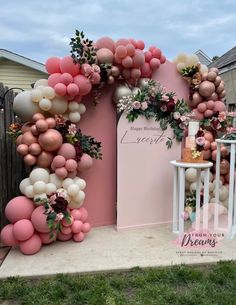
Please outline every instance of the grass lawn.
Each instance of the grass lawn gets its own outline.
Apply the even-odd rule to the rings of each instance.
[[[122,304],[133,305],[150,305],[154,304],[161,305],[176,304],[193,305],[197,304],[228,305],[236,305],[236,262],[221,262],[215,265],[199,266],[180,266],[146,269],[135,268],[127,272],[72,276],[70,275],[59,275],[54,277],[35,280],[22,278],[10,278],[6,280],[0,281],[0,305],[5,299],[10,302],[6,304],[47,305],[118,305]]]

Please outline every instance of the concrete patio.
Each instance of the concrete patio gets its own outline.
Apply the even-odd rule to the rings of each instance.
[[[176,235],[172,234],[170,225],[163,226],[125,230],[118,232],[114,226],[94,228],[82,243],[76,243],[72,241],[66,242],[57,242],[52,245],[43,247],[39,253],[31,256],[26,256],[20,253],[17,248],[11,250],[3,262],[0,268],[0,278],[5,278],[13,276],[22,276],[29,277],[48,276],[60,273],[82,273],[121,270],[126,270],[136,266],[143,267],[151,267],[164,266],[183,263],[188,264],[194,264],[213,263],[222,260],[236,260],[236,238],[233,240],[222,240],[219,247],[202,251],[200,250],[183,249],[173,244],[173,240],[176,240]]]

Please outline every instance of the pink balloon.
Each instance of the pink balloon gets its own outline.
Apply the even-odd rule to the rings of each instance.
[[[40,238],[38,234],[34,234],[31,238],[25,241],[22,241],[19,246],[22,253],[27,255],[31,255],[36,253],[41,249],[42,245],[41,239]]]
[[[142,51],[140,50],[135,50],[135,53],[133,57],[133,68],[139,68],[143,65],[145,61],[145,57]]]
[[[77,163],[74,159],[70,159],[66,161],[65,168],[66,168],[68,172],[72,172],[76,170],[77,168]]]
[[[91,229],[91,225],[90,224],[86,222],[87,223],[83,223],[82,228],[82,232],[84,233],[88,233]]]
[[[38,133],[35,123],[33,126],[32,124],[31,131],[34,136],[38,136],[39,132]]]
[[[208,102],[207,100],[206,106],[207,104],[207,108],[210,110],[213,110],[214,106],[214,101],[213,100],[209,100]]]
[[[145,57],[145,61],[147,62],[151,62],[150,61],[152,58],[152,53],[149,51],[145,51],[147,52],[144,52]]]
[[[93,73],[90,78],[90,82],[95,85],[100,83],[101,79],[101,77],[99,73]]]
[[[202,113],[206,111],[207,109],[207,107],[205,103],[200,103],[199,105],[198,103],[197,110]]]
[[[35,124],[36,128],[39,133],[41,133],[45,132],[48,128],[48,124],[46,120],[45,119],[42,119],[38,120]]]
[[[136,40],[135,40],[132,38],[130,38],[129,41],[134,47],[135,48],[137,48],[137,45]]]
[[[76,75],[78,76],[74,77],[74,83],[78,86],[80,91],[79,90],[80,95],[84,96],[85,95],[86,95],[91,91],[92,87],[92,86],[90,82],[85,76],[81,75]]]
[[[128,56],[133,56],[135,52],[135,47],[130,43],[126,45],[127,55]]]
[[[211,100],[216,101],[218,100],[218,94],[215,92],[213,92],[210,98]]]
[[[118,42],[115,42],[115,48],[116,48],[121,45],[124,46],[128,45],[130,42],[130,40],[123,38],[120,39],[116,41]]]
[[[66,234],[64,234],[60,232],[59,234],[58,232],[57,239],[61,241],[66,241],[71,239],[72,237],[72,233]]]
[[[72,232],[75,234],[81,232],[83,224],[80,220],[75,220],[73,224],[72,225]]]
[[[61,226],[61,233],[67,235],[72,233],[72,231],[71,227],[67,227]]]
[[[12,224],[8,224],[1,230],[0,239],[1,237],[1,242],[6,246],[14,246],[18,244],[18,240],[14,237],[13,230],[13,226]]]
[[[142,40],[138,40],[136,43],[137,47],[137,49],[143,50],[145,48],[145,44]]]
[[[161,55],[161,50],[158,48],[154,48],[152,51],[152,53],[153,57],[159,59],[160,61]]]
[[[56,120],[54,118],[50,117],[46,119],[47,125],[48,123],[48,128],[55,128],[56,124]]]
[[[73,235],[73,240],[77,242],[82,242],[84,240],[85,236],[86,235],[82,232],[78,233]]]
[[[37,160],[36,164],[40,167],[46,168],[49,167],[53,160],[53,154],[45,151],[43,151],[37,156]]]
[[[22,219],[30,219],[31,217],[31,215],[35,208],[34,204],[32,200],[24,196],[19,196],[10,200],[7,204],[5,210],[5,214],[7,219],[12,223],[14,223]]]
[[[204,150],[209,150],[211,146],[211,142],[207,140],[205,140]]]
[[[56,57],[52,57],[48,58],[45,64],[45,67],[48,73],[51,74],[55,73],[59,73],[61,72],[60,67],[60,58]]]
[[[211,157],[212,155],[212,160],[215,161],[216,161],[216,158],[217,152],[215,149],[213,152],[212,150]]]
[[[120,46],[116,47],[116,51],[115,49],[116,54],[118,57],[123,59],[124,58],[127,56],[127,50],[125,46],[123,45],[118,45]]]
[[[32,124],[28,122],[24,124],[21,128],[22,133],[26,133],[27,131],[31,131]]]
[[[102,48],[97,51],[97,57],[98,63],[108,63],[112,64],[113,62],[114,57],[113,52],[106,48]]]
[[[161,55],[160,62],[162,64],[164,64],[166,61],[166,57],[163,55]]]
[[[28,149],[28,145],[24,144],[20,144],[17,148],[17,151],[20,155],[25,156],[27,153],[28,155],[29,150]]]
[[[152,70],[155,70],[159,68],[160,66],[160,60],[156,58],[152,58],[150,61],[150,66]]]
[[[13,227],[13,233],[16,239],[20,241],[24,241],[30,238],[34,233],[34,228],[30,220],[26,219],[23,219],[16,222]]]
[[[129,69],[123,69],[122,74],[125,79],[129,79],[131,74]]]
[[[95,44],[97,49],[106,48],[108,49],[114,53],[114,41],[109,37],[103,37],[99,39],[95,42],[97,43]]]
[[[209,160],[211,157],[211,150],[204,150],[203,153],[203,159],[205,160]]]
[[[132,70],[131,68],[131,78],[136,79],[140,78],[141,76],[141,71],[142,70],[133,68]]]
[[[73,96],[75,96],[79,94],[79,88],[76,84],[72,83],[68,85],[67,88],[67,94]]]
[[[62,73],[68,73],[72,75],[73,76],[77,76],[75,75],[79,74],[80,67],[78,63],[75,64],[71,56],[65,56],[65,57],[61,59],[60,64],[60,68]]]
[[[93,159],[88,154],[84,153],[81,158],[79,162],[78,163],[78,168],[77,168],[79,172],[89,169],[93,164]]]
[[[82,63],[81,69],[81,73],[86,76],[89,76],[92,72],[92,68],[90,64],[84,63],[83,65]]]
[[[33,135],[31,131],[28,131],[24,133],[22,137],[22,143],[28,145],[32,145],[30,144],[36,143],[38,142],[37,138]]]
[[[72,217],[73,215],[74,220],[80,220],[82,216],[82,214],[79,209],[72,209],[71,212]]]
[[[195,118],[197,120],[202,120],[204,117],[203,113],[200,112],[196,109],[194,109],[193,112],[193,118]]]
[[[27,166],[31,166],[35,164],[37,160],[38,159],[34,156],[30,154],[28,154],[24,156],[24,162]]]
[[[229,153],[229,152],[227,148],[228,147],[223,146],[222,148],[221,146],[221,153],[223,157],[224,155],[224,157],[228,155]]]
[[[45,116],[43,114],[39,113],[35,113],[32,117],[32,121],[35,123],[37,121],[41,119],[45,119]]]
[[[67,73],[63,73],[60,78],[60,83],[62,83],[67,86],[72,83],[73,83],[73,78],[71,74]]]
[[[38,233],[38,234],[40,238],[42,243],[45,244],[49,244],[55,241],[57,236],[56,231],[53,231],[53,235],[51,237],[50,235],[52,234],[48,233]]]
[[[31,216],[31,220],[34,227],[37,231],[42,233],[46,233],[50,232],[50,230],[48,226],[46,218],[47,218],[47,215],[43,214],[45,213],[45,209],[44,206],[38,206],[33,212]]]
[[[31,155],[36,155],[36,156],[40,154],[42,150],[39,144],[38,143],[34,143],[30,145],[29,148],[29,153],[33,154]]]
[[[212,141],[213,143],[214,138],[212,133],[209,131],[207,131],[206,133],[205,131],[204,138],[211,143]]]
[[[67,88],[65,84],[61,83],[57,83],[54,87],[55,93],[61,96],[64,96],[66,94],[67,90]]]
[[[58,155],[54,157],[53,162],[54,163],[52,163],[55,168],[59,168],[64,166],[66,162],[66,160],[63,156],[59,155]]]
[[[117,54],[115,54],[114,57],[115,63],[120,64],[122,63],[122,59],[117,56]]]
[[[75,159],[76,155],[76,151],[73,145],[69,143],[63,143],[57,153],[62,156],[67,160],[70,159]]]
[[[212,141],[214,142],[211,142],[211,148],[212,150],[216,150],[217,149],[217,145],[216,142]]]
[[[150,66],[148,62],[145,62],[141,68],[141,76],[143,77],[147,77],[149,78],[151,76],[152,72]]]
[[[213,116],[213,111],[208,109],[204,112],[204,117],[209,118]]]
[[[48,152],[52,152],[57,150],[62,146],[63,140],[62,136],[61,135],[57,130],[53,129],[48,129],[47,131],[39,135],[38,140],[38,141],[40,145],[44,150]]]
[[[62,168],[56,168],[55,173],[59,178],[63,179],[67,177],[68,173],[68,172],[65,167],[60,167]]]
[[[48,79],[48,85],[54,88],[56,84],[61,82],[61,73],[53,73],[55,74],[51,74]]]
[[[230,169],[230,166],[229,161],[228,161],[225,159],[223,159],[220,164],[220,174],[223,175],[228,174]]]
[[[122,61],[122,65],[126,68],[128,68],[132,67],[133,63],[133,61],[131,57],[130,56],[126,56]]]
[[[88,212],[86,208],[82,207],[81,209],[80,207],[81,218],[79,219],[83,222],[85,222],[87,220],[88,216]]]
[[[67,223],[67,221],[64,217],[63,220],[62,219],[61,224],[65,227],[71,227],[71,225],[72,225],[74,221],[74,218],[71,214],[70,219]]]
[[[16,140],[16,145],[20,145],[22,140],[22,135],[19,135]]]
[[[216,101],[214,104],[214,109],[212,110],[217,111],[221,112],[226,111],[226,107],[224,103],[221,101]]]

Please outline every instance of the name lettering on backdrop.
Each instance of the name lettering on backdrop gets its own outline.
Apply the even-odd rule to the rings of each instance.
[[[167,136],[164,131],[157,127],[148,127],[146,126],[142,127],[138,127],[130,126],[130,129],[125,130],[123,135],[120,140],[121,145],[122,144],[158,144],[164,141],[166,141]]]

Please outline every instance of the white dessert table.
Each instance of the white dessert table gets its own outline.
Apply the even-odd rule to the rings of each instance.
[[[184,221],[183,214],[185,207],[185,170],[188,168],[193,168],[197,169],[196,202],[196,230],[200,230],[200,215],[198,215],[200,211],[200,206],[201,184],[201,171],[204,171],[205,175],[204,176],[204,204],[208,204],[209,200],[209,173],[210,169],[213,165],[213,162],[204,161],[200,163],[190,163],[174,160],[170,162],[174,167],[174,177],[173,200],[173,232],[180,235],[184,233]],[[208,225],[208,209],[204,209],[203,225],[203,229],[207,229]]]
[[[221,148],[221,144],[228,146],[230,146],[230,163],[229,182],[229,186],[228,209],[228,225],[227,230],[229,234],[228,235],[229,238],[233,238],[235,236],[236,232],[236,195],[235,190],[236,192],[235,179],[235,162],[236,144],[236,140],[230,140],[216,139],[217,146],[216,169],[216,179],[215,177],[216,183],[216,189],[215,193],[216,203],[219,203],[219,193],[220,171]],[[218,229],[225,230],[224,228],[220,228],[219,225],[219,221],[218,212],[219,206],[215,205],[214,229]]]

